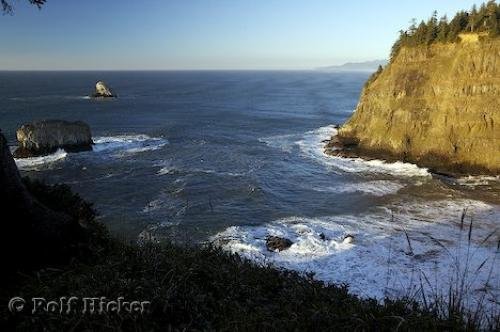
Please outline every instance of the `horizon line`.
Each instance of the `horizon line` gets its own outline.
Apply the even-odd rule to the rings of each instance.
[[[334,71],[343,72],[367,72],[372,71],[372,69],[346,70],[330,70],[326,67],[317,67],[319,68],[301,69],[285,69],[281,68],[275,69],[271,68],[267,69],[237,69],[239,68],[231,69],[0,69],[0,72],[94,72],[98,71],[107,72],[127,72],[125,71],[134,72],[182,72],[211,71],[257,71],[285,71],[308,72],[336,72]]]

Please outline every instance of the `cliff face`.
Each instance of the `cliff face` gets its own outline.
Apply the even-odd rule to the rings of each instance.
[[[339,131],[337,142],[329,145],[331,153],[351,156],[355,155],[362,156],[404,160],[439,171],[475,174],[479,173],[500,174],[500,39],[477,41],[466,40],[455,44],[435,44],[429,47],[403,48],[389,65],[366,85],[355,113]],[[338,150],[339,145],[344,149]]]
[[[16,134],[19,145],[18,149],[14,153],[16,158],[30,157],[52,153],[59,148],[63,148],[68,151],[73,152],[92,150],[93,143],[90,128],[86,123],[79,121],[75,122],[71,122],[59,120],[45,120],[23,125],[17,130]]]

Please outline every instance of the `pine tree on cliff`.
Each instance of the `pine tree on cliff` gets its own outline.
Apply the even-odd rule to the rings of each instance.
[[[471,32],[474,32],[478,27],[482,18],[480,14],[477,9],[477,6],[474,4],[471,11],[469,16],[469,20],[467,30]]]
[[[438,33],[436,39],[438,42],[442,42],[443,43],[447,41],[450,28],[448,22],[447,16],[446,15],[441,18],[439,23],[438,26]]]
[[[469,14],[463,11],[461,11],[454,17],[450,23],[450,31],[448,41],[452,42],[456,42],[458,39],[458,35],[463,32],[466,31],[469,24]]]
[[[415,37],[410,40],[410,46],[416,46],[421,45],[427,43],[427,39],[428,29],[427,24],[423,21],[422,20],[418,27],[414,36],[412,37]]]
[[[438,32],[438,28],[437,11],[434,11],[432,16],[429,20],[426,25],[426,29],[425,42],[426,44],[430,44],[436,40]]]
[[[496,36],[500,35],[500,4],[496,5],[495,1],[490,1],[486,6],[486,8],[485,23],[488,29],[488,30],[492,36]]]
[[[412,21],[410,27],[406,30],[400,31],[399,37],[393,45],[391,52],[391,59],[393,59],[402,47],[416,47],[424,45],[429,45],[435,42],[447,43],[454,43],[459,41],[459,34],[472,32],[479,33],[486,33],[481,35],[481,39],[488,35],[491,39],[500,35],[500,4],[497,4],[495,0],[490,0],[479,7],[473,6],[470,12],[460,11],[450,20],[445,16],[438,21],[436,10],[428,21],[421,21],[417,27],[415,18]]]

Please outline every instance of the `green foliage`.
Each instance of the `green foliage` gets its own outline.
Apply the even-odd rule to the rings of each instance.
[[[31,194],[43,205],[54,211],[66,214],[76,223],[82,226],[83,233],[80,235],[83,237],[77,240],[73,239],[74,243],[77,248],[76,254],[82,262],[92,261],[105,252],[108,252],[114,244],[110,239],[108,231],[104,225],[95,221],[96,213],[92,204],[84,200],[77,194],[73,192],[69,186],[64,184],[48,185],[42,182],[25,177],[23,183]]]
[[[486,3],[482,4],[479,9],[475,5],[469,12],[463,11],[459,11],[449,22],[447,17],[443,16],[438,20],[436,10],[428,21],[423,21],[417,26],[414,19],[407,31],[402,30],[397,41],[393,45],[391,53],[391,61],[402,47],[411,47],[427,45],[437,42],[445,43],[446,42],[457,42],[460,33],[474,32],[475,33],[487,33],[491,38],[500,35],[500,4],[497,4],[495,0],[491,0]]]
[[[162,246],[150,245],[141,247],[121,244],[109,255],[89,264],[76,263],[60,271],[52,269],[39,271],[35,276],[20,276],[20,285],[7,287],[0,300],[7,304],[9,296],[57,298],[64,296],[117,298],[123,296],[129,300],[152,301],[148,311],[145,315],[127,313],[117,314],[83,314],[79,312],[68,314],[38,312],[34,315],[29,312],[13,315],[0,311],[0,325],[5,330],[85,330],[140,330],[146,331],[161,330],[218,331],[263,330],[269,331],[376,330],[461,330],[464,325],[462,318],[442,319],[432,312],[424,310],[410,300],[387,301],[384,305],[370,299],[365,300],[349,294],[347,286],[326,285],[308,276],[302,276],[294,272],[282,271],[269,267],[260,267],[235,255],[229,255],[212,248],[184,248],[168,244]]]

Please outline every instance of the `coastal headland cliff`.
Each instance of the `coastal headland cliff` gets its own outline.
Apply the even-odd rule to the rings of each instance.
[[[401,47],[388,65],[374,74],[364,87],[359,103],[352,117],[339,129],[338,134],[326,147],[326,153],[349,157],[377,158],[412,162],[436,172],[451,174],[500,174],[500,38],[491,38],[484,34],[472,33],[461,33],[457,41],[410,47],[406,46]]]

